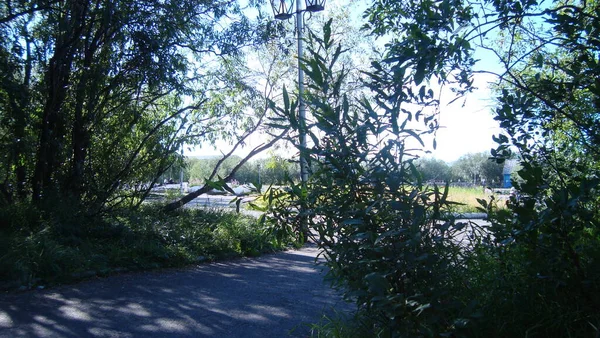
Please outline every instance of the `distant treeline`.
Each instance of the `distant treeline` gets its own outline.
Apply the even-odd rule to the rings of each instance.
[[[459,186],[484,185],[492,187],[500,186],[502,182],[503,164],[499,164],[489,159],[491,155],[485,151],[480,153],[473,153],[464,155],[450,164],[444,161],[433,158],[422,158],[417,160],[416,164],[422,175],[423,181],[450,182],[454,185]]]
[[[454,186],[463,186],[484,185],[493,187],[501,185],[502,179],[503,164],[498,164],[489,159],[490,155],[485,152],[480,153],[468,154],[451,163],[433,158],[419,158],[415,163],[421,173],[423,181],[427,181],[443,183],[449,182]],[[286,184],[286,176],[297,181],[300,175],[298,162],[293,159],[287,159],[280,156],[272,156],[268,158],[258,159],[245,164],[235,173],[235,180],[240,183],[256,183],[280,185]],[[210,176],[220,157],[210,157],[208,158],[187,158],[184,170],[184,180],[193,185],[202,185],[206,177]],[[218,175],[224,177],[241,159],[237,156],[232,156],[224,161],[218,171]],[[166,173],[167,179],[172,178],[177,181],[180,176],[180,168],[174,167]]]

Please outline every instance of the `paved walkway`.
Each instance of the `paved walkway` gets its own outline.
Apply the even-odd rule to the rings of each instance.
[[[301,250],[284,252],[251,259],[246,258],[227,262],[208,264],[186,269],[178,269],[141,273],[131,273],[38,291],[0,295],[0,337],[288,337],[305,337],[311,334],[307,324],[318,322],[323,312],[350,310],[352,306],[344,302],[323,280],[323,271],[313,263],[318,252],[315,248],[309,247]]]

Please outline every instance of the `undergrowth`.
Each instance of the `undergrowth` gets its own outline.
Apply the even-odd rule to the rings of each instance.
[[[136,211],[122,211],[107,217],[85,217],[74,214],[67,217],[48,216],[28,204],[0,211],[0,219],[4,225],[0,229],[0,289],[23,289],[72,282],[83,278],[108,275],[113,273],[171,267],[179,267],[195,263],[242,256],[254,256],[284,248],[288,243],[276,240],[255,218],[219,210],[195,209],[184,209],[167,215],[151,205]]]

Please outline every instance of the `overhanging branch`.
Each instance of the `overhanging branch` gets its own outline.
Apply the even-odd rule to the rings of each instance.
[[[288,129],[286,129],[270,141],[256,147],[236,165],[224,179],[225,183],[231,181],[234,177],[237,171],[247,162],[253,157],[263,151],[270,148],[287,134]],[[211,187],[205,184],[202,188],[186,195],[179,200],[166,205],[163,210],[166,212],[170,212],[178,209],[203,194],[209,191]],[[210,179],[214,178],[219,167],[224,161],[226,159],[232,155],[233,149],[219,161],[214,169]],[[239,145],[241,141],[239,141],[234,149]]]

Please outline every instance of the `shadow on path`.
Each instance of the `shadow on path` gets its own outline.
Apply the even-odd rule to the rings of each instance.
[[[316,249],[309,247],[296,251],[288,251],[256,258],[209,264],[187,269],[125,274],[42,291],[34,291],[21,294],[0,295],[0,337],[212,337],[284,337],[289,336],[306,337],[309,333],[308,323],[318,322],[322,313],[337,310],[348,310],[352,308],[323,281],[324,273],[315,265]]]

